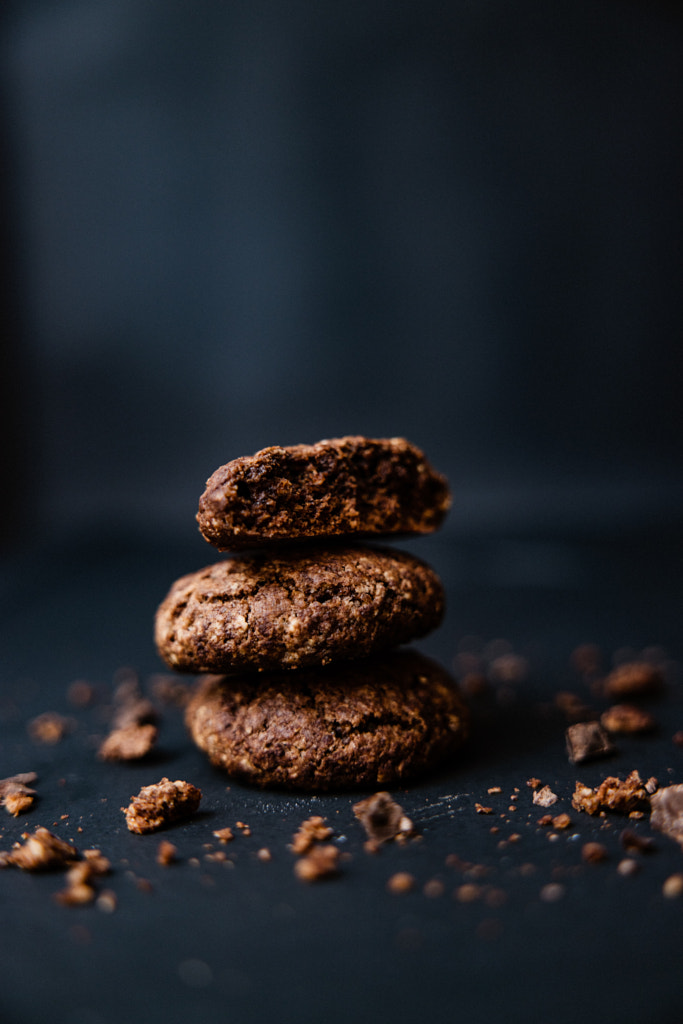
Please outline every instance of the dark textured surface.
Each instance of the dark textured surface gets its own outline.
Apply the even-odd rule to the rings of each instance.
[[[427,634],[441,623],[444,607],[443,587],[436,573],[420,559],[398,550],[363,547],[322,547],[312,545],[304,549],[271,549],[252,554],[237,555],[177,580],[156,615],[156,639],[159,652],[171,667],[194,672],[225,672],[242,670],[292,668],[325,664],[342,659],[362,657]]]
[[[682,656],[681,530],[598,537],[498,536],[467,541],[443,533],[420,541],[420,551],[442,574],[449,599],[444,626],[419,646],[447,666],[467,635],[506,640],[530,662],[529,676],[511,687],[495,687],[473,705],[472,738],[453,765],[415,783],[390,790],[422,835],[420,840],[365,854],[365,835],[351,808],[363,794],[303,795],[257,790],[227,779],[188,738],[179,708],[161,706],[159,751],[146,761],[124,765],[99,762],[92,736],[106,734],[114,673],[123,664],[137,667],[145,690],[160,667],[151,635],[154,610],[168,583],[204,551],[204,542],[162,546],[147,537],[131,543],[101,541],[18,557],[0,573],[0,777],[35,769],[36,808],[16,820],[0,810],[3,849],[40,824],[82,849],[98,846],[112,862],[112,873],[100,882],[117,896],[116,912],[57,906],[52,897],[64,884],[63,875],[0,871],[2,913],[0,1017],[4,1024],[141,1024],[277,1021],[287,1024],[374,1020],[525,1024],[551,1019],[554,1024],[679,1024],[683,992],[683,901],[663,897],[664,880],[683,869],[681,846],[640,821],[609,814],[603,820],[573,811],[570,800],[577,779],[594,787],[607,775],[655,775],[663,785],[683,782],[683,751],[671,738],[683,725],[683,698],[676,666]],[[660,729],[647,737],[618,737],[616,756],[577,767],[568,762],[564,743],[565,720],[552,706],[557,690],[570,690],[602,709],[570,668],[571,651],[584,640],[599,644],[606,668],[617,649],[663,645],[671,665],[665,694],[644,704],[656,717]],[[203,790],[199,814],[161,833],[141,837],[128,832],[121,808],[142,788],[165,777],[186,780]],[[326,818],[343,858],[339,877],[316,886],[295,879],[289,843],[303,820],[316,813]],[[535,775],[559,795],[553,813],[567,812],[573,823],[552,842],[525,783]],[[73,716],[75,729],[54,747],[34,743],[25,730],[31,717],[49,709]],[[617,873],[624,827],[655,839],[655,851],[635,854],[640,870],[630,879]],[[67,686],[78,677],[92,681],[99,697],[81,711],[67,701]],[[587,841],[601,841],[609,855],[602,864],[583,864],[580,850]],[[415,877],[414,891],[394,897],[385,884],[399,870]],[[167,869],[155,863],[162,836],[177,845],[178,862]],[[481,886],[479,898],[465,904],[453,894],[473,880]],[[454,854],[486,873],[475,880],[445,858]],[[550,883],[565,887],[558,903],[544,902],[540,892]],[[235,841],[220,848],[212,831],[228,826]],[[443,895],[429,898],[422,887],[435,878],[444,885]],[[233,867],[205,857],[223,849]],[[475,802],[492,807],[492,815],[476,814]],[[238,820],[250,825],[250,837],[235,827]],[[270,863],[256,855],[265,846]]]
[[[421,451],[403,438],[377,440],[349,436],[306,445],[268,447],[252,456],[238,458],[214,471],[200,499],[197,521],[204,537],[221,550],[232,550],[276,540],[346,537],[380,537],[387,534],[419,534],[431,532],[441,524],[451,502],[446,479],[432,468]]]
[[[201,686],[188,707],[186,722],[195,741],[208,755],[212,763],[227,770],[231,776],[257,785],[309,790],[341,789],[362,785],[379,787],[411,781],[440,764],[462,744],[468,732],[468,713],[448,674],[436,663],[415,652],[404,651],[324,669],[258,675],[211,678]]]

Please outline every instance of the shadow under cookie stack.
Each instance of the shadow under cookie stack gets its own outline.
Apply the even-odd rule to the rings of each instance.
[[[177,580],[156,613],[155,636],[160,655],[173,670],[204,674],[185,712],[188,729],[198,746],[233,778],[255,785],[315,791],[406,782],[445,761],[467,738],[468,715],[454,682],[441,666],[415,651],[398,647],[427,634],[441,624],[445,597],[439,577],[421,560],[401,550],[367,542],[432,532],[441,524],[450,504],[447,481],[430,467],[420,450],[403,439],[375,440],[347,436],[310,445],[272,447],[222,466],[212,475],[201,498],[197,520],[204,538],[231,557]]]

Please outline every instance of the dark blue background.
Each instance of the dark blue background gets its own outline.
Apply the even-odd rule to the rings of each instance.
[[[681,425],[683,23],[674,6],[624,3],[380,2],[345,3],[98,0],[27,0],[3,5],[4,241],[10,256],[2,362],[3,473],[13,482],[15,534],[53,536],[121,526],[181,535],[190,529],[205,478],[223,461],[273,443],[309,442],[338,434],[404,435],[421,445],[452,481],[457,499],[448,529],[468,532],[670,520],[682,510]]]

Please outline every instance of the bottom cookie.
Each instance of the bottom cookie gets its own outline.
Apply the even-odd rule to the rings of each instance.
[[[231,777],[263,787],[276,787],[314,791],[407,782],[445,761],[467,738],[469,715],[452,679],[441,666],[414,651],[400,651],[379,657],[325,668],[273,673],[206,677],[187,706],[186,723],[196,744],[207,753],[212,763],[225,769]]]

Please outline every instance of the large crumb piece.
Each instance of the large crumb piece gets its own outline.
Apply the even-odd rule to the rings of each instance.
[[[603,810],[627,814],[650,807],[651,795],[656,788],[656,781],[651,779],[644,783],[637,771],[632,771],[624,781],[609,775],[595,790],[577,781],[571,805],[576,809],[594,815]]]
[[[548,785],[546,785],[541,788],[536,790],[533,794],[532,800],[535,805],[543,807],[549,807],[555,804],[558,799],[557,795],[552,791]]]
[[[566,731],[566,742],[569,759],[572,763],[580,763],[602,757],[609,756],[616,751],[605,729],[596,721],[579,722],[569,726]]]
[[[651,805],[652,809],[650,819],[651,827],[673,838],[683,846],[683,784],[675,784],[658,790],[651,796]]]
[[[338,875],[340,854],[338,848],[331,844],[313,846],[304,856],[298,859],[294,867],[295,875],[301,880],[308,882],[316,881]]]
[[[632,661],[620,665],[609,674],[604,681],[604,695],[615,698],[630,698],[660,694],[665,685],[664,676],[659,668],[645,661]]]
[[[656,727],[656,720],[649,712],[630,704],[618,704],[612,706],[601,715],[601,724],[609,733],[640,734],[653,731]]]
[[[14,848],[10,855],[9,862],[23,870],[32,871],[38,871],[64,867],[79,859],[78,850],[72,845],[56,836],[43,827],[38,827],[33,834],[28,836],[23,844]]]
[[[30,808],[35,801],[36,791],[27,784],[34,781],[38,778],[36,772],[29,772],[19,774],[0,780],[0,805],[4,805],[9,814],[17,816]]]
[[[73,719],[54,712],[48,711],[37,716],[29,722],[27,728],[30,738],[35,742],[51,745],[59,743],[65,736],[73,730],[75,724]]]
[[[128,725],[113,730],[105,739],[99,748],[98,755],[99,759],[106,761],[125,761],[138,760],[146,756],[153,748],[156,742],[158,731],[156,726],[150,723],[144,724],[133,722]]]
[[[177,820],[191,816],[198,809],[202,795],[200,789],[185,781],[172,782],[167,778],[162,778],[159,783],[142,788],[136,797],[132,797],[129,806],[122,809],[125,814],[128,829],[134,833],[143,834],[155,831]]]
[[[324,819],[319,816],[313,816],[303,822],[293,837],[291,849],[294,853],[300,856],[306,853],[313,847],[314,843],[323,841],[329,838],[332,834],[332,829],[325,825]]]
[[[414,827],[410,818],[406,816],[400,805],[393,800],[389,793],[381,791],[353,805],[353,812],[364,828],[371,844],[380,844],[396,839],[400,841],[408,838],[414,834]]]

